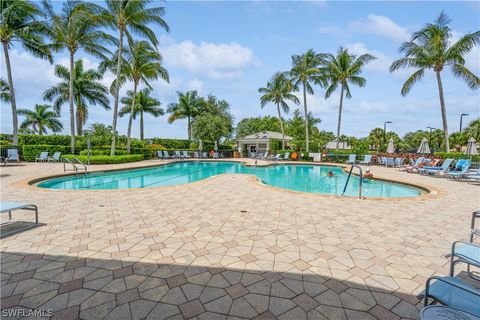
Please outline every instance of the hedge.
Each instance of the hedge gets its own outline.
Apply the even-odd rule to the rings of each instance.
[[[109,148],[91,148],[90,153],[91,156],[110,155],[111,151],[111,149]],[[115,151],[115,155],[128,155],[128,154],[127,150],[120,149],[116,149]],[[81,151],[80,151],[79,155],[83,156],[87,156],[88,154],[88,150],[83,150]]]
[[[64,135],[45,135],[39,136],[41,135],[27,134],[19,135],[19,145],[51,145],[70,146],[71,139],[70,136]]]
[[[168,149],[189,149],[191,141],[192,140],[173,139],[153,138],[151,140],[153,144],[159,144],[163,146]]]
[[[90,156],[90,164],[115,164],[133,162],[144,160],[144,154],[132,154],[130,155],[107,156],[106,155]],[[71,159],[75,157],[79,160],[85,164],[87,164],[88,160],[88,156],[66,155],[65,154],[64,158]]]
[[[69,148],[61,145],[23,145],[22,150],[22,156],[25,161],[35,161],[35,159],[39,156],[41,152],[48,152],[51,157],[55,152],[62,152],[62,154],[68,152]]]
[[[461,152],[435,152],[434,154],[435,156],[439,156],[443,159],[471,159],[471,160],[476,162],[480,161],[480,155],[467,155]]]

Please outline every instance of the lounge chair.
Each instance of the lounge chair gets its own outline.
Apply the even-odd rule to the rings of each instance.
[[[282,160],[290,160],[290,153],[288,152],[286,152],[283,157]]]
[[[347,164],[354,164],[356,160],[356,154],[350,154],[348,160],[347,159]]]
[[[467,173],[465,176],[466,179],[468,183],[476,183],[480,182],[480,168],[475,172],[471,173]]]
[[[455,180],[456,179],[461,180],[459,179],[465,178],[470,166],[470,160],[466,160],[462,159],[456,165],[454,170],[449,170],[451,171],[446,172],[445,177],[446,175],[447,179],[451,179]]]
[[[450,257],[451,258],[450,265],[450,275],[451,277],[455,276],[455,266],[459,263],[463,263],[467,265],[467,272],[473,279],[480,280],[480,277],[475,275],[471,272],[470,267],[473,266],[480,269],[480,245],[473,243],[461,241],[455,241],[452,246]]]
[[[442,164],[441,166],[437,166],[433,167],[431,166],[427,166],[418,169],[419,173],[425,175],[432,174],[436,175],[437,174],[445,174],[448,170],[453,161],[453,159],[446,159]]]
[[[425,158],[423,157],[419,157],[414,163],[413,165],[405,167],[405,171],[409,173],[414,173],[414,169],[415,170],[419,171],[418,170],[422,164],[425,160]]]
[[[213,154],[213,158],[215,159],[219,159],[219,153],[218,152],[214,152]]]
[[[193,158],[198,158],[196,159],[200,158],[200,156],[199,152],[193,152]]]
[[[435,276],[427,280],[425,291],[419,294],[418,297],[424,297],[424,306],[428,306],[432,303],[440,302],[444,305],[451,307],[480,316],[480,309],[478,306],[478,302],[480,298],[480,290],[472,287],[461,280],[459,278],[447,276],[443,277]],[[430,304],[430,297],[432,301]]]
[[[15,161],[17,164],[18,166],[20,159],[18,152],[18,149],[7,149],[7,156],[3,162],[3,166],[7,166],[5,165],[10,161]]]
[[[446,319],[455,320],[453,319],[460,320],[478,320],[479,318],[472,314],[458,309],[447,306],[439,305],[430,305],[422,308],[420,312],[420,319],[424,320],[431,319],[441,319],[448,320]]]
[[[17,229],[14,230],[7,233],[4,233],[0,234],[0,237],[3,237],[19,231],[31,228],[38,224],[38,210],[37,206],[33,204],[16,202],[10,201],[1,201],[0,204],[0,213],[7,213],[8,211],[9,220],[11,220],[12,212],[12,211],[19,210],[26,210],[35,211],[35,225],[31,225]]]
[[[182,151],[182,156],[185,158],[191,158],[191,157],[188,153],[187,151]]]
[[[46,159],[50,162],[51,161],[55,162],[59,162],[61,159],[60,160],[61,152],[55,152],[52,157],[48,157],[48,159]]]
[[[480,221],[480,211],[475,211],[472,213],[471,226],[471,231],[470,238],[470,242],[473,242],[475,236],[476,237],[480,236],[480,228],[477,228],[476,225],[476,219],[479,219]]]
[[[394,167],[397,168],[401,168],[405,159],[406,158],[395,158],[394,163]]]
[[[391,166],[393,168],[395,165],[395,161],[393,157],[388,157],[386,160],[385,166],[387,167]]]
[[[259,160],[266,160],[268,157],[268,151],[267,151],[262,155],[259,154],[257,158]]]
[[[204,159],[208,158],[208,153],[207,152],[203,152],[202,154],[202,158],[206,158]]]
[[[35,160],[36,162],[41,161],[39,162],[47,161],[48,159],[48,152],[41,152],[39,156],[37,156]]]
[[[163,153],[162,151],[157,150],[156,153],[156,158],[161,159],[163,159],[164,158]]]
[[[360,164],[365,165],[371,165],[372,155],[365,155],[363,161],[360,161]]]
[[[387,158],[385,157],[380,157],[379,160],[380,165],[386,165]]]

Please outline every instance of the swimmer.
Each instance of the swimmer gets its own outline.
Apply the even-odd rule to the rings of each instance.
[[[373,179],[373,175],[370,170],[371,169],[366,169],[366,171],[364,175],[363,173],[363,178],[366,179]]]
[[[328,170],[327,176],[329,177],[333,177],[335,175],[331,169],[329,172]]]

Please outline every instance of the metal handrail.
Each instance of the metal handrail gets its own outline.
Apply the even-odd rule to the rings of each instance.
[[[342,196],[345,194],[346,190],[348,184],[354,167],[358,168],[359,170],[359,176],[360,180],[359,185],[359,199],[361,200],[363,199],[362,194],[363,176],[362,167],[357,164],[353,163],[355,164],[352,164],[348,175],[347,180],[344,187],[342,194]]]
[[[79,168],[76,166],[78,165],[82,166],[84,170],[85,173],[87,173],[87,166],[81,162],[78,158],[74,157],[72,157],[73,162],[71,160],[67,158],[63,158],[63,162],[64,172],[70,171],[74,171],[77,176]],[[71,165],[72,166],[72,170],[67,170],[66,165],[67,163]]]
[[[77,163],[83,167],[85,173],[87,173],[87,166],[77,158],[75,157],[72,158],[72,159],[77,162]]]

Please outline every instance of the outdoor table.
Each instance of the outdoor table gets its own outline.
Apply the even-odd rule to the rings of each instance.
[[[420,319],[423,320],[480,320],[480,318],[470,313],[465,312],[458,309],[446,306],[438,305],[434,305],[432,306],[428,306],[422,309],[420,313]]]

